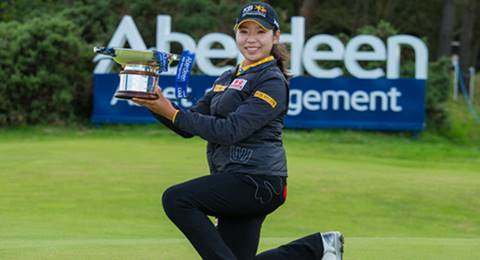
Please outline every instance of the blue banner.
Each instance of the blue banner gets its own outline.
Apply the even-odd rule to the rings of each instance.
[[[176,94],[176,98],[178,99],[187,97],[187,88],[188,82],[192,68],[195,58],[195,54],[186,50],[182,51],[182,55],[178,64],[176,75],[175,84]]]
[[[342,77],[331,79],[323,79],[302,76],[291,79],[289,110],[286,119],[286,128],[343,128],[360,129],[422,131],[425,126],[425,80],[409,79],[361,79],[346,77]],[[94,74],[94,81],[93,114],[91,120],[94,124],[105,123],[151,123],[156,121],[147,109],[137,106],[133,102],[114,98],[114,94],[119,84],[119,78],[117,74]],[[189,81],[189,87],[186,94],[189,98],[174,101],[180,106],[186,108],[191,106],[211,88],[216,77],[209,76],[191,75]],[[159,83],[165,96],[171,100],[175,99],[175,76],[162,76]]]

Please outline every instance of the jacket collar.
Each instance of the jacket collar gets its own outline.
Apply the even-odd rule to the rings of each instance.
[[[275,63],[275,60],[273,56],[269,56],[252,64],[244,66],[243,65],[244,61],[237,66],[235,75],[237,76],[252,72],[258,71]]]

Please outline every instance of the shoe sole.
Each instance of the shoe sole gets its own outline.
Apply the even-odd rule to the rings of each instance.
[[[329,231],[331,232],[327,232],[334,236],[334,241],[332,247],[333,245],[334,252],[331,252],[325,253],[321,260],[324,260],[328,259],[331,260],[341,260],[343,259],[344,247],[344,242],[345,240],[343,234],[337,231]]]
[[[343,259],[344,247],[344,235],[339,232],[337,232],[337,234],[339,237],[340,244],[337,244],[336,242],[335,246],[336,252],[340,252],[340,254],[341,255],[337,256],[337,260],[341,260]]]

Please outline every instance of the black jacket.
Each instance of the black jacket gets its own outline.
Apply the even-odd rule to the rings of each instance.
[[[249,68],[241,74],[236,76],[237,68],[226,71],[215,81],[211,91],[206,94],[192,107],[188,111],[180,110],[177,114],[173,122],[160,116],[156,116],[160,121],[177,133],[184,137],[191,137],[196,135],[208,141],[207,152],[208,163],[212,174],[232,172],[232,173],[257,174],[287,176],[286,156],[282,141],[282,129],[284,125],[284,118],[288,110],[289,84],[274,60]]]

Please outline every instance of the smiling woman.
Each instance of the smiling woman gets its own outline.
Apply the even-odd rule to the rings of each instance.
[[[279,42],[280,34],[280,30],[273,31],[266,28],[259,23],[252,20],[247,20],[237,26],[236,35],[236,40],[237,46],[240,51],[246,60],[241,64],[244,66],[249,66],[270,56],[273,45]]]
[[[273,212],[285,202],[287,195],[287,170],[286,157],[282,136],[285,116],[288,110],[289,94],[289,74],[285,66],[286,56],[279,45],[280,29],[277,13],[270,5],[260,2],[248,4],[242,8],[234,26],[237,47],[245,59],[237,66],[223,73],[214,83],[211,91],[188,110],[181,110],[164,97],[159,88],[155,89],[159,97],[155,100],[132,99],[136,102],[149,108],[158,120],[183,137],[199,136],[208,141],[207,156],[211,175],[200,177],[168,188],[163,195],[163,206],[167,215],[178,228],[182,231],[203,259],[303,259],[342,260],[343,236],[338,232],[316,233],[263,253],[256,256],[259,240],[261,227],[267,215]],[[218,225],[214,225],[207,216],[215,216],[218,220]]]

